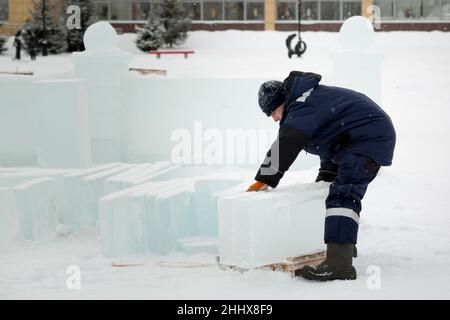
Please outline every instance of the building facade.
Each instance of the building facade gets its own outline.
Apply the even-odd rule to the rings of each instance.
[[[298,15],[301,15],[303,30],[324,31],[338,31],[343,21],[349,17],[355,15],[374,16],[381,21],[379,31],[404,30],[426,31],[435,30],[450,31],[450,0],[301,0],[301,10],[299,10],[298,0],[181,0],[188,11],[192,21],[192,30],[224,30],[228,29],[251,30],[297,30]],[[150,13],[160,5],[160,0],[92,0],[95,6],[96,13],[99,19],[111,22],[120,32],[133,32],[137,26],[144,24]],[[24,23],[33,0],[0,0],[0,21],[3,25],[0,30],[4,33],[13,33]],[[63,15],[62,0],[46,0],[56,2]]]

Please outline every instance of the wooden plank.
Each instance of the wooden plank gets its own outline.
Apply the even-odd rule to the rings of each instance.
[[[30,76],[34,75],[34,72],[21,72],[5,71],[0,71],[0,74],[17,75],[25,75]]]
[[[114,267],[122,268],[131,267],[136,267],[145,266],[145,264],[120,264],[112,263],[111,266]]]
[[[325,259],[326,255],[326,252],[324,251],[316,253],[307,255],[295,257],[288,257],[287,260],[288,261],[292,262],[303,261],[318,259]]]
[[[129,68],[129,71],[135,71],[143,75],[153,74],[166,76],[167,74],[167,70],[161,69],[155,69],[137,68]]]
[[[299,276],[302,268],[307,265],[317,265],[321,263],[325,260],[327,252],[323,251],[312,254],[302,256],[294,257],[288,257],[285,262],[275,263],[256,268],[257,269],[276,271],[284,272],[289,274],[293,277]],[[220,257],[216,256],[216,262],[220,269],[225,270],[233,270],[238,271],[242,273],[247,271],[250,269],[239,268],[241,267],[230,265],[225,265],[220,262]]]
[[[267,265],[260,268],[263,269],[275,271],[279,271],[289,273],[293,277],[299,276],[301,270],[304,266],[309,265],[317,265],[321,263],[325,260],[326,256],[326,252],[325,251],[307,255],[295,257],[289,257],[283,262]]]

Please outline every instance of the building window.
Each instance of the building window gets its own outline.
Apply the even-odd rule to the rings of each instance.
[[[242,1],[237,1],[229,0],[224,2],[225,10],[225,20],[243,20],[244,18],[244,2]]]
[[[134,1],[132,2],[131,13],[131,19],[135,21],[143,21],[148,20],[151,11],[151,7],[149,1]]]
[[[277,19],[280,20],[296,20],[296,8],[298,5],[297,3],[292,1],[288,2],[282,1],[278,1],[277,6]]]
[[[301,8],[301,19],[304,20],[318,20],[319,18],[318,11],[319,13],[319,6],[318,1],[302,1]]]
[[[183,5],[189,17],[193,20],[201,20],[201,3],[197,1],[185,1]]]
[[[206,20],[223,20],[223,2],[221,1],[205,1],[203,4],[203,19]]]
[[[340,2],[338,1],[321,1],[321,12],[320,16],[321,20],[341,20],[340,9]]]
[[[96,15],[99,19],[100,20],[110,20],[109,11],[110,13],[109,6],[109,1],[95,1],[94,4],[95,11]]]
[[[381,20],[391,20],[395,17],[394,2],[393,0],[374,0],[374,5],[378,6],[380,9]]]
[[[421,15],[422,19],[427,20],[436,20],[440,19],[441,15],[441,10],[439,2],[439,0],[423,0],[422,3],[422,10]]]
[[[264,20],[264,3],[265,2],[261,1],[252,0],[251,2],[246,2],[246,19],[249,20]]]
[[[341,21],[353,16],[362,14],[362,0],[307,0],[301,1],[300,12],[298,6],[298,0],[276,0],[277,20],[284,21],[295,21],[300,13],[302,20],[324,21]],[[247,20],[264,21],[264,0],[181,0],[185,9],[192,20],[204,20],[237,21]],[[382,20],[450,20],[450,0],[374,0],[373,4],[379,7]],[[96,15],[100,20],[115,21],[146,21],[154,11],[159,9],[162,0],[93,0]],[[9,0],[0,0],[0,21],[8,21]]]
[[[420,1],[410,0],[397,0],[396,7],[396,17],[398,20],[413,19],[418,19],[420,16]]]
[[[9,4],[9,0],[0,0],[0,21],[8,21],[8,14]]]
[[[111,15],[110,18],[112,20],[130,20],[130,3],[129,1],[119,0],[110,0]]]
[[[361,5],[361,1],[343,1],[342,6],[342,10],[343,18],[344,20],[356,15],[361,15],[362,11]]]
[[[450,20],[450,0],[442,0],[442,19],[446,20]]]

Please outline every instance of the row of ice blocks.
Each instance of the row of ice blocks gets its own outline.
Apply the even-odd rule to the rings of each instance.
[[[60,177],[67,174],[68,170],[15,169],[3,169],[0,170],[0,248],[8,246],[14,240],[20,238],[32,240],[44,240],[53,232],[60,219],[56,201],[57,197],[56,180]]]
[[[23,238],[34,240],[44,239],[55,233],[55,225],[62,224],[67,226],[71,232],[98,232],[99,199],[106,195],[153,181],[163,181],[179,177],[198,177],[193,179],[194,189],[198,191],[195,195],[190,194],[191,205],[196,207],[195,220],[189,221],[194,227],[195,232],[186,232],[190,237],[183,240],[182,247],[191,250],[199,249],[210,241],[198,236],[217,236],[217,205],[213,196],[214,191],[224,189],[243,180],[242,175],[231,177],[219,173],[220,177],[214,177],[211,172],[222,170],[226,172],[226,168],[203,167],[199,166],[185,167],[173,165],[168,162],[159,162],[152,164],[135,164],[113,163],[101,165],[87,169],[52,169],[30,168],[0,168],[0,245],[7,245],[11,240],[19,235]],[[209,178],[197,178],[200,176],[209,174]],[[175,194],[174,201],[179,198]]]
[[[268,191],[247,193],[241,191],[244,186],[228,191],[219,198],[218,203],[219,225],[219,252],[221,263],[246,268],[252,268],[285,261],[287,257],[293,257],[317,252],[324,249],[323,238],[323,233],[325,213],[325,199],[329,186],[325,183],[296,183]]]
[[[188,179],[172,179],[164,181],[152,181],[109,194],[100,199],[100,231],[102,239],[102,252],[108,256],[125,256],[138,255],[150,253],[165,254],[175,251],[183,251],[187,252],[200,251],[217,252],[217,241],[213,241],[218,235],[217,212],[217,200],[216,193],[239,183],[245,179],[244,174],[240,173],[233,174],[209,174],[202,177],[196,177]]]

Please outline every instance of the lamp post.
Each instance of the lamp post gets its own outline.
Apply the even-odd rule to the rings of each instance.
[[[46,0],[43,0],[42,17],[43,15],[43,33],[42,50],[42,54],[43,56],[47,56],[48,54],[47,42],[46,33]]]

